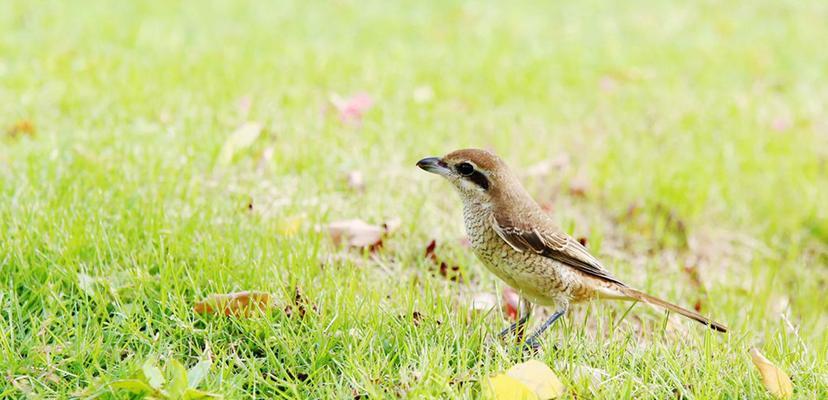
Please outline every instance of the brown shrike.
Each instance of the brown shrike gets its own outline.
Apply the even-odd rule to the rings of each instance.
[[[489,270],[520,293],[525,311],[519,320],[500,334],[505,335],[517,329],[521,331],[531,312],[531,303],[552,307],[556,312],[525,342],[532,347],[539,346],[538,337],[565,312],[570,304],[586,301],[595,298],[640,301],[664,308],[704,324],[717,331],[726,332],[726,327],[698,313],[644,293],[627,285],[613,275],[577,241],[558,229],[549,217],[532,198],[502,160],[492,152],[476,149],[464,149],[452,152],[441,158],[431,157],[420,160],[416,165],[426,171],[442,176],[452,183],[459,193],[462,201],[465,226],[473,251]]]

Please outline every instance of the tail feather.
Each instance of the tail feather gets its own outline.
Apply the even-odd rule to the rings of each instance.
[[[647,294],[632,288],[625,287],[621,290],[623,294],[633,299],[657,306],[679,314],[685,317],[692,319],[705,325],[714,330],[721,332],[727,332],[727,327],[700,314],[694,311],[689,310],[677,305]]]

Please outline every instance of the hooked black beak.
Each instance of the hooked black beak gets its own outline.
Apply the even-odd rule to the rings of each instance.
[[[440,159],[436,157],[429,157],[419,160],[416,165],[420,168],[428,172],[443,175],[450,171],[447,165]]]

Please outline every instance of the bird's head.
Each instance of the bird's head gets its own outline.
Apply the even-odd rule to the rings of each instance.
[[[459,192],[464,201],[489,202],[499,194],[509,190],[510,186],[515,184],[520,187],[519,183],[515,183],[511,173],[505,163],[496,155],[489,151],[478,149],[463,149],[454,151],[442,157],[428,157],[417,162],[417,166],[426,171],[442,176],[452,183]]]

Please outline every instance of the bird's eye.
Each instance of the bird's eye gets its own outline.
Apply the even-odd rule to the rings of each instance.
[[[463,162],[458,164],[457,163],[456,169],[458,173],[464,176],[468,176],[474,173],[474,167],[469,163]]]

